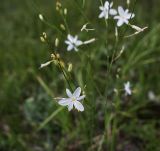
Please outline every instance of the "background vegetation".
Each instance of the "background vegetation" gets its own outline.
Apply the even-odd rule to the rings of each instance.
[[[107,35],[104,34],[105,28],[104,20],[98,20],[100,1],[86,0],[84,9],[82,5],[82,0],[68,0],[62,1],[63,7],[68,8],[68,24],[73,34],[79,33],[81,28],[87,21],[82,12],[89,18],[98,32],[95,34],[89,32],[89,37],[99,37],[100,39],[92,45],[86,47],[79,51],[79,55],[74,52],[68,53],[64,44],[64,39],[58,35],[56,31],[42,23],[37,16],[40,13],[44,14],[50,23],[59,26],[62,21],[55,9],[55,5],[56,1],[52,0],[1,0],[0,11],[0,78],[0,151],[64,151],[92,150],[135,151],[159,151],[160,147],[159,143],[160,137],[160,94],[159,96],[160,86],[159,78],[160,72],[160,67],[159,63],[160,59],[160,16],[160,1],[156,0],[137,0],[136,4],[131,0],[131,10],[134,8],[135,15],[134,24],[141,26],[148,26],[149,28],[143,33],[124,41],[126,49],[120,59],[112,67],[111,75],[109,78],[104,74],[107,67],[106,61],[112,52],[112,48],[114,33],[114,28],[110,25],[108,37],[107,50],[105,48],[103,43]],[[67,85],[59,71],[54,64],[39,71],[40,64],[50,59],[51,50],[44,44],[40,42],[39,38],[43,31],[45,31],[53,44],[56,37],[60,38],[60,46],[58,50],[65,62],[73,62],[73,71],[72,75],[75,82],[75,86],[86,86],[87,102],[83,102],[86,109],[83,113],[74,112],[69,112],[65,109],[59,112],[59,107],[53,98],[59,96],[64,96]],[[118,96],[113,93],[114,88],[123,89],[123,83],[129,80],[131,82],[134,93],[131,97],[124,97],[122,90]],[[38,131],[38,129],[41,123],[54,112],[58,114]],[[156,100],[150,100],[148,97],[148,91],[153,91],[156,96]],[[126,0],[115,0],[115,6],[120,4],[126,7]],[[108,105],[105,114],[104,109],[106,98]],[[88,38],[87,33],[80,36],[84,39]],[[118,68],[121,68],[120,72],[116,72]],[[130,30],[126,33],[131,33],[134,31]],[[126,30],[123,27],[121,33]]]

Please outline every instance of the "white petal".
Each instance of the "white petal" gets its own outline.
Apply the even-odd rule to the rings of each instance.
[[[117,23],[118,28],[119,27],[122,26],[124,22],[123,21],[122,19],[119,19]]]
[[[64,42],[69,45],[71,44],[71,42],[67,40]]]
[[[73,96],[77,98],[79,97],[81,92],[81,88],[79,87],[74,91]]]
[[[70,51],[75,47],[71,44],[69,46],[68,44],[67,50]]]
[[[71,100],[72,99],[61,99],[58,103],[59,105],[66,106],[70,104]]]
[[[79,101],[85,98],[85,95],[83,95],[79,97],[78,96],[77,101]]]
[[[105,14],[105,19],[108,19],[108,15],[109,17],[108,12],[109,14],[108,10]]]
[[[78,36],[76,35],[73,40],[73,43],[76,43],[78,39]]]
[[[126,13],[124,17],[127,19],[130,19],[132,14],[130,13],[127,13],[127,15]]]
[[[78,39],[75,43],[76,46],[78,46],[82,45],[83,42],[79,40]]]
[[[73,42],[74,38],[74,37],[69,34],[68,36],[68,40],[72,42]]]
[[[74,105],[77,110],[80,111],[84,111],[84,108],[82,104],[78,101],[74,101]]]
[[[98,8],[103,11],[105,9],[103,8],[105,7],[101,6]]]
[[[122,16],[124,15],[124,9],[120,6],[118,7],[118,11],[121,17]]]
[[[127,92],[129,96],[130,95],[132,94],[132,93],[130,89],[129,88]]]
[[[128,94],[129,95],[133,94],[132,93],[132,92],[130,88],[127,88],[125,89],[126,95]]]
[[[74,50],[77,51],[78,51],[78,48],[74,46]]]
[[[129,11],[127,8],[125,11],[126,15]]]
[[[71,98],[72,96],[72,94],[70,90],[68,89],[66,89],[66,92],[67,96]]]
[[[104,5],[104,7],[108,9],[109,7],[109,2],[107,0]]]
[[[110,3],[110,9],[113,5],[113,2]]]
[[[130,19],[130,18],[134,18],[135,14],[133,13],[125,13],[125,16],[124,14],[125,18]]]
[[[99,18],[103,18],[104,16],[104,12],[101,12],[99,16]]]
[[[127,24],[128,24],[129,21],[127,19],[123,19],[123,22]]]
[[[114,19],[118,19],[118,20],[122,18],[119,16],[114,16]]]
[[[129,81],[126,83],[127,87],[130,87],[130,82]]]
[[[135,16],[135,14],[134,13],[130,14],[132,15],[131,18],[134,18]]]
[[[110,9],[109,12],[110,15],[116,15],[117,13],[118,12],[114,9]]]
[[[68,111],[71,111],[73,108],[73,102],[72,100],[68,106]]]

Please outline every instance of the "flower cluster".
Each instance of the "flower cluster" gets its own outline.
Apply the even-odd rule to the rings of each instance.
[[[118,37],[118,31],[117,26],[119,27],[125,24],[129,26],[133,29],[136,30],[134,34],[127,36],[128,37],[138,34],[143,31],[148,27],[141,28],[135,25],[131,25],[129,22],[130,19],[134,18],[135,15],[132,13],[130,13],[128,9],[124,9],[122,6],[118,6],[118,8],[117,9],[113,8],[113,2],[104,1],[106,2],[99,7],[100,11],[99,18],[103,18],[106,20],[110,18],[110,17],[117,21],[117,24],[115,30],[115,36]],[[68,89],[66,89],[67,98],[62,98],[58,101],[58,105],[65,106],[69,109],[67,110],[70,111],[75,108],[79,111],[84,111],[84,107],[81,102],[85,97],[85,95],[80,95],[81,93],[81,89],[79,86],[73,93]],[[73,50],[77,52],[78,51],[80,46],[89,44],[95,42],[96,38],[93,38],[83,41],[79,39],[78,35],[74,36],[70,34],[69,29],[66,36],[66,40],[64,42],[67,46],[67,51],[71,51]],[[66,81],[68,82],[68,80],[66,77],[65,63],[64,63],[59,54],[54,51],[54,52],[51,56],[51,60],[45,63],[41,64],[40,68],[43,68],[49,65],[53,62],[55,65],[59,66],[62,71],[63,74]],[[65,16],[67,15],[67,9],[62,7],[61,3],[57,1],[56,6],[56,10],[60,13],[64,20],[64,24],[60,24],[61,30],[58,30],[60,33],[62,29],[64,31],[68,28],[67,25]],[[124,82],[124,86],[123,90],[125,91],[125,95],[130,95],[132,94],[131,85],[129,81],[125,83]],[[89,23],[87,23],[82,26],[81,31],[82,32],[86,32],[93,31],[96,29],[89,27]],[[41,41],[45,43],[45,42],[48,43],[47,35],[44,31],[40,38]],[[122,47],[122,49],[119,53],[113,60],[114,61],[118,59],[124,51],[124,47]],[[72,68],[72,64],[70,62],[68,65],[68,72],[71,72]],[[57,48],[59,44],[59,40],[60,39],[56,38],[55,43],[55,47]],[[39,19],[44,22],[46,21],[44,17],[40,14]],[[114,89],[115,92],[118,93],[118,89]],[[58,29],[57,26],[56,29]]]
[[[123,25],[124,23],[127,24],[129,23],[129,19],[132,19],[135,15],[133,13],[129,13],[129,10],[128,9],[124,10],[122,6],[119,6],[118,9],[118,13],[117,10],[112,8],[113,4],[113,2],[109,3],[107,0],[104,4],[104,6],[100,6],[99,8],[101,11],[100,16],[99,14],[99,18],[103,18],[108,19],[109,17],[109,15],[114,16],[114,19],[118,20],[117,22],[117,26],[119,27]]]

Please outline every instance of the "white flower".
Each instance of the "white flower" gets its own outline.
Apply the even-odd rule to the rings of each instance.
[[[78,46],[82,45],[84,43],[82,41],[78,40],[78,36],[73,37],[73,36],[69,34],[67,37],[67,40],[64,42],[68,45],[67,50],[70,51],[73,49],[76,51],[78,51]]]
[[[92,31],[96,29],[87,28],[87,25],[90,23],[87,23],[83,25],[81,29],[81,31],[85,31],[84,30],[88,32],[88,31]]]
[[[58,103],[63,106],[68,106],[68,110],[71,111],[73,108],[74,106],[78,111],[82,111],[80,112],[84,111],[84,107],[83,106],[80,102],[80,100],[84,99],[85,97],[85,95],[80,96],[81,90],[81,88],[79,87],[74,91],[73,95],[68,88],[67,90],[66,88],[66,92],[69,98],[65,98],[61,99]]]
[[[124,88],[126,96],[127,95],[131,95],[132,93],[130,86],[131,88],[130,83],[128,80],[128,82],[124,84]]]
[[[108,19],[109,15],[116,15],[117,13],[118,12],[114,9],[113,8],[112,10],[113,2],[109,3],[107,0],[104,4],[104,6],[100,6],[99,9],[103,12],[100,13],[99,18],[101,18],[105,17],[103,18]]]
[[[149,91],[148,94],[148,96],[149,100],[153,101],[157,100],[155,93],[153,91]]]
[[[132,34],[124,37],[127,37],[125,38],[131,37],[138,34],[142,32],[149,27],[145,27],[141,28],[135,25],[130,25],[132,28],[136,30],[137,31]]]
[[[119,26],[119,27],[123,25],[124,23],[128,24],[130,22],[128,20],[134,17],[135,15],[133,13],[129,13],[129,10],[128,9],[124,10],[120,5],[118,8],[118,11],[119,15],[115,16],[114,19],[118,19],[117,26]]]

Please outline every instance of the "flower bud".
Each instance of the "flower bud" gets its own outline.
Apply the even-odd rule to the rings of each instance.
[[[47,38],[47,35],[44,31],[42,34],[45,39]]]
[[[88,44],[93,42],[97,39],[93,38],[92,39],[85,41],[84,40],[84,44]]]
[[[67,15],[67,8],[65,8],[64,11],[64,15]]]
[[[68,63],[68,72],[71,72],[73,67],[72,63]]]
[[[42,22],[44,19],[42,14],[39,14],[39,18]]]
[[[41,42],[45,42],[45,40],[43,36],[40,36],[40,38]]]
[[[64,30],[65,30],[65,26],[62,24],[60,24],[61,29]]]
[[[58,47],[59,43],[59,39],[57,37],[55,40],[55,46]]]

